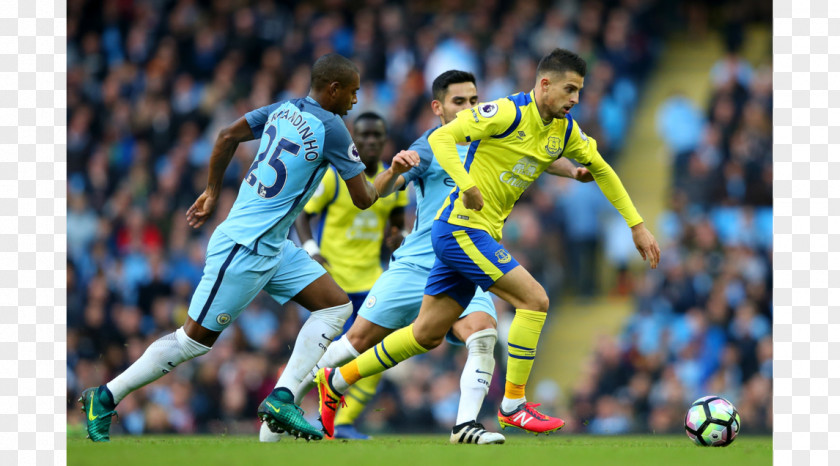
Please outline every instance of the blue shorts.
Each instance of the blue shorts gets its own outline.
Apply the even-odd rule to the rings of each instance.
[[[215,331],[222,331],[245,309],[261,290],[264,290],[281,305],[290,300],[306,287],[327,272],[324,268],[310,257],[306,252],[294,245],[290,240],[286,240],[277,256],[265,256],[256,254],[248,248],[237,243],[218,229],[212,235],[207,248],[206,263],[202,278],[192,297],[189,309],[189,316],[204,328]]]
[[[397,262],[392,262],[389,268],[380,276],[369,293],[366,301],[359,311],[359,315],[365,319],[379,326],[390,329],[397,329],[407,326],[413,322],[418,315],[424,294],[425,284],[429,275],[429,270],[413,264]],[[489,314],[495,321],[497,317],[490,293],[477,289],[473,297],[461,315],[460,319],[474,312],[483,312]],[[449,332],[446,340],[456,344],[463,344]]]
[[[431,238],[436,258],[425,288],[425,294],[434,295],[445,293],[457,301],[461,306],[466,308],[475,293],[477,285],[486,291],[501,277],[519,265],[515,258],[499,243],[485,231],[450,224],[440,220],[435,220],[432,227]]]
[[[423,302],[423,296],[429,274],[429,270],[413,264],[397,262],[391,262],[391,266],[376,281],[359,313],[365,319],[381,327],[396,329],[405,327],[412,323],[420,312],[420,306]],[[496,320],[496,310],[489,292],[477,290],[459,318],[461,319],[474,312],[484,312]],[[450,332],[445,336],[448,341],[455,344],[464,344]]]

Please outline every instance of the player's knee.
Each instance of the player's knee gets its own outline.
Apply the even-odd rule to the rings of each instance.
[[[333,332],[333,334],[327,336],[334,339],[340,333],[347,319],[352,315],[353,309],[352,303],[348,301],[347,303],[332,307],[318,310],[312,312],[310,318],[319,320],[325,323]]]
[[[529,310],[540,312],[547,312],[549,308],[549,299],[546,293],[544,291],[541,293],[536,295],[532,300],[532,304],[529,306]]]
[[[487,328],[473,333],[467,338],[465,343],[470,353],[477,354],[492,354],[497,340],[497,332],[495,328]]]
[[[484,312],[474,312],[465,317],[458,320],[453,326],[453,331],[457,337],[463,341],[471,335],[483,330],[496,328],[496,322],[490,315]]]
[[[348,341],[356,351],[363,352],[375,345],[379,341],[374,341],[374,337],[359,330],[355,323],[345,335]]]
[[[210,349],[210,347],[202,344],[188,336],[183,327],[182,327],[175,331],[175,338],[179,347],[182,357],[181,361],[177,361],[176,365],[187,360],[192,359],[207,353]]]
[[[419,345],[428,350],[433,349],[440,345],[444,339],[445,333],[441,335],[425,333],[423,334],[414,334],[416,340]]]
[[[204,327],[191,318],[189,316],[180,330],[183,332],[183,336],[205,347],[212,347],[215,342],[221,333],[221,332],[208,329]]]

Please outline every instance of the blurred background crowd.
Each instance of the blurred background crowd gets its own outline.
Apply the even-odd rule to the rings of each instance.
[[[753,432],[771,431],[772,339],[772,241],[771,74],[769,66],[755,66],[739,55],[745,23],[770,20],[769,9],[748,7],[762,2],[685,2],[661,0],[447,1],[325,0],[321,1],[77,0],[68,3],[68,130],[68,265],[67,286],[68,404],[85,388],[106,382],[136,360],[153,340],[183,324],[192,292],[203,272],[205,246],[215,226],[225,218],[259,143],[242,144],[226,173],[225,186],[214,220],[197,231],[186,225],[185,210],[205,187],[210,151],[218,130],[254,108],[308,93],[310,63],[332,50],[352,58],[361,68],[359,102],[346,120],[368,109],[382,114],[389,124],[388,156],[405,147],[438,121],[429,108],[431,80],[446,69],[463,69],[476,73],[480,99],[489,100],[532,88],[538,58],[555,47],[570,48],[585,57],[589,65],[582,102],[571,112],[613,166],[618,162],[650,74],[671,32],[694,28],[711,29],[725,37],[726,53],[707,73],[715,92],[702,106],[676,93],[661,106],[656,125],[668,148],[672,174],[667,211],[651,220],[664,254],[658,271],[620,274],[618,280],[600,281],[600,266],[627,272],[629,234],[596,187],[545,176],[524,195],[505,226],[505,245],[546,288],[554,301],[607,294],[626,295],[637,308],[619,335],[602,337],[567,405],[549,408],[569,422],[569,430],[594,433],[680,432],[687,403],[710,392],[733,400]],[[221,337],[211,352],[123,400],[115,432],[256,432],[256,406],[273,387],[306,313],[293,304],[282,307],[262,294]],[[446,431],[454,424],[464,349],[444,345],[426,355],[404,362],[386,374],[381,391],[363,419],[366,432]],[[503,392],[504,356],[499,349],[495,376],[483,413],[493,418]],[[499,300],[501,341],[513,311]],[[310,396],[303,407],[314,423],[317,397]],[[75,408],[69,410],[71,424],[80,424]]]

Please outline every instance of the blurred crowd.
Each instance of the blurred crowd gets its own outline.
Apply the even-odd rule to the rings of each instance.
[[[618,339],[603,338],[587,367],[587,375],[576,388],[571,408],[577,421],[590,420],[581,430],[593,433],[680,432],[687,405],[699,398],[712,393],[730,400],[740,412],[746,433],[770,433],[772,429],[772,74],[769,64],[753,67],[739,54],[743,28],[732,28],[724,35],[727,52],[709,72],[714,91],[706,109],[698,108],[686,97],[675,94],[661,106],[657,124],[672,157],[673,177],[669,207],[658,221],[659,241],[664,255],[658,271],[649,274],[635,286],[636,311]]]
[[[364,111],[377,111],[387,119],[390,139],[385,154],[394,154],[439,122],[429,109],[431,79],[449,68],[475,72],[481,101],[532,89],[537,60],[556,46],[577,50],[589,63],[586,91],[572,114],[612,163],[623,143],[645,78],[655,64],[665,34],[686,24],[692,12],[679,3],[662,0],[448,1],[325,0],[320,2],[256,0],[209,1],[193,0],[77,0],[68,4],[67,82],[68,252],[67,292],[68,403],[84,388],[106,382],[135,361],[152,341],[183,324],[192,292],[201,277],[207,240],[231,207],[244,173],[256,154],[257,142],[241,144],[228,170],[215,217],[198,231],[187,226],[184,212],[205,187],[210,151],[219,129],[256,107],[307,94],[311,62],[332,50],[352,58],[362,70],[359,102],[345,121]],[[659,223],[665,226],[663,269],[637,285],[639,310],[620,341],[605,341],[592,363],[592,375],[576,395],[574,416],[610,424],[613,416],[626,417],[629,429],[648,430],[646,419],[665,419],[677,398],[691,398],[697,383],[733,392],[734,401],[767,399],[770,248],[767,226],[769,160],[768,73],[741,62],[735,52],[713,69],[717,91],[707,115],[689,106],[675,110],[695,118],[698,134],[674,147],[675,173],[678,177],[671,210]],[[293,304],[282,306],[261,294],[221,337],[211,352],[123,400],[115,430],[127,432],[255,432],[257,405],[272,388],[307,313]],[[518,203],[505,228],[505,244],[554,296],[566,289],[590,296],[600,292],[589,256],[603,244],[604,217],[575,215],[575,208],[603,208],[602,198],[568,183],[541,179]],[[458,402],[458,382],[466,355],[462,348],[446,345],[387,372],[379,395],[363,419],[369,432],[447,430],[453,425]],[[504,358],[501,354],[483,414],[493,415],[503,392]],[[303,407],[314,423],[318,411],[311,395]],[[513,316],[508,306],[499,306],[501,328]],[[727,355],[722,360],[702,358],[703,350]],[[668,348],[652,345],[668,334]],[[73,408],[70,423],[82,422]]]

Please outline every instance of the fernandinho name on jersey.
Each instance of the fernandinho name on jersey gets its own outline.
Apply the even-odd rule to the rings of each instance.
[[[286,243],[289,229],[305,204],[314,193],[329,165],[334,166],[342,179],[350,179],[365,170],[346,127],[338,115],[325,110],[314,100],[308,97],[281,102],[257,109],[244,115],[254,136],[260,139],[259,150],[240,187],[238,195],[226,220],[218,228],[236,242],[261,255],[273,256],[279,254]]]
[[[319,154],[319,147],[318,140],[307,119],[298,112],[296,107],[289,107],[273,114],[268,121],[269,124],[278,119],[284,119],[289,121],[296,130],[301,139],[304,152],[304,156],[305,160],[310,161],[316,160]]]
[[[327,268],[333,278],[340,287],[351,294],[370,290],[382,271],[380,255],[385,229],[391,213],[395,208],[404,207],[409,202],[406,193],[402,191],[379,199],[374,205],[365,210],[360,210],[354,205],[346,184],[338,180],[335,170],[330,170],[322,180],[315,194],[306,204],[304,209],[307,213],[314,214],[320,213],[319,226],[315,234],[320,246],[321,254],[329,263]],[[384,166],[380,163],[376,174],[385,170]],[[368,181],[373,182],[376,176],[368,177]]]
[[[620,181],[611,168],[598,153],[596,140],[586,136],[570,115],[544,124],[532,93],[521,93],[461,111],[454,120],[430,135],[429,142],[437,160],[457,184],[438,211],[437,218],[452,224],[486,231],[497,240],[501,239],[503,225],[514,205],[528,186],[552,163],[560,156],[566,156],[588,167],[604,193],[631,226],[642,221]],[[464,205],[460,193],[476,185],[484,198],[484,207],[479,211],[467,209]],[[462,163],[454,147],[454,142],[470,142],[466,158]]]

